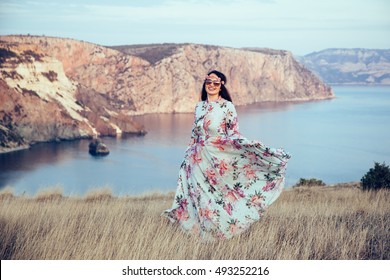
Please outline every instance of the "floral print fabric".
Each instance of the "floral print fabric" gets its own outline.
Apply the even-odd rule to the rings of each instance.
[[[198,103],[195,109],[195,119],[192,131],[191,142],[186,151],[179,173],[177,189],[172,207],[163,213],[173,222],[178,222],[184,230],[198,235],[204,240],[208,241],[229,238],[242,232],[249,228],[251,224],[260,219],[267,207],[277,199],[283,189],[286,164],[290,156],[281,149],[268,148],[261,142],[248,140],[239,133],[236,110],[232,103],[223,99],[213,102],[203,101]]]

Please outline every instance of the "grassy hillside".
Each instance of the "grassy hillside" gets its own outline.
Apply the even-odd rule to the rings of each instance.
[[[242,235],[229,240],[207,244],[183,233],[175,226],[168,223],[165,218],[160,217],[160,213],[171,206],[173,194],[153,194],[137,197],[112,197],[109,190],[96,190],[82,198],[70,197],[63,197],[60,190],[55,189],[41,192],[34,197],[14,197],[11,190],[3,190],[0,194],[0,259],[193,259],[359,259],[390,259],[390,191],[364,192],[355,188],[315,187],[299,187],[284,192],[281,196],[269,209],[263,219]]]

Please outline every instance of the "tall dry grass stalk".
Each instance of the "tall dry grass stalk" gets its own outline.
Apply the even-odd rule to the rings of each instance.
[[[310,189],[301,187],[285,191],[282,195],[268,210],[262,219],[242,235],[229,240],[207,243],[203,243],[195,237],[187,235],[159,215],[163,210],[171,206],[173,194],[152,194],[136,197],[113,197],[110,191],[93,192],[83,198],[65,197],[56,189],[52,194],[46,191],[32,198],[15,196],[7,189],[4,193],[0,193],[0,259],[79,259],[83,260],[98,259],[355,259],[389,259],[390,255],[390,191],[366,192],[350,188],[310,187]]]

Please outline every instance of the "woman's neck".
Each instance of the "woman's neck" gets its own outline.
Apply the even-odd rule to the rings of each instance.
[[[212,102],[217,101],[221,99],[221,96],[219,95],[208,95],[207,97],[207,101],[210,102]]]

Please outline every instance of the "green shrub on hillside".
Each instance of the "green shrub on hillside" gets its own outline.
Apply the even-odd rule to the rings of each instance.
[[[297,184],[294,185],[294,187],[305,186],[309,187],[318,186],[325,186],[326,184],[321,180],[313,178],[309,179],[300,178]]]
[[[390,188],[390,168],[384,163],[380,164],[377,162],[375,162],[374,168],[370,168],[370,170],[362,177],[361,181],[363,190],[377,190],[383,188]]]

